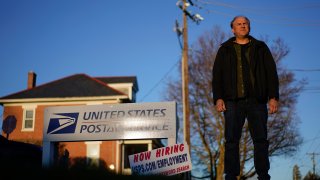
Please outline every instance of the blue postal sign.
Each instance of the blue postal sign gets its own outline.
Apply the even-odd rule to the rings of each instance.
[[[176,102],[157,102],[155,103],[131,103],[123,104],[101,105],[73,106],[67,106],[49,107],[45,109],[44,120],[44,126],[43,137],[44,141],[72,141],[95,140],[137,139],[164,138],[175,138],[176,136],[177,123],[176,112]]]
[[[149,151],[139,153],[131,155],[129,157],[130,166],[133,174],[140,175],[165,175],[169,176],[185,172],[192,170],[192,165],[190,157],[188,145],[186,144],[176,144],[174,145],[160,148]]]

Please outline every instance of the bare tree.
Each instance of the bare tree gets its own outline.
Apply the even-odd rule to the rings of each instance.
[[[303,179],[304,180],[320,180],[320,176],[317,174],[315,174],[310,171],[309,171]]]
[[[302,178],[301,173],[299,169],[299,166],[298,165],[294,165],[293,170],[293,180],[301,180]]]
[[[214,27],[211,32],[207,32],[200,36],[189,51],[189,89],[191,136],[191,150],[193,163],[202,177],[207,177],[211,179],[223,179],[224,163],[224,119],[223,114],[217,112],[214,107],[212,96],[212,89],[211,85],[212,73],[212,68],[217,51],[221,43],[231,35],[224,32],[218,27]],[[295,152],[302,141],[297,129],[298,121],[295,109],[297,98],[306,82],[304,81],[298,81],[294,78],[294,74],[281,65],[281,61],[289,54],[288,48],[280,38],[273,41],[271,49],[277,65],[280,83],[280,106],[279,111],[276,115],[270,116],[268,122],[270,147],[269,152],[270,156],[291,155]],[[244,125],[240,148],[241,160],[241,179],[246,179],[255,175],[256,173],[253,166],[253,146],[248,129],[247,125]],[[165,96],[164,99],[177,101],[179,105],[181,105],[181,79],[169,79],[167,83]],[[181,117],[181,106],[179,106],[179,117]]]

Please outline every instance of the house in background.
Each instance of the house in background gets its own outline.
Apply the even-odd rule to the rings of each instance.
[[[76,74],[44,84],[36,86],[36,74],[33,72],[28,72],[28,78],[27,89],[20,92],[14,93],[0,98],[0,103],[3,107],[3,130],[2,135],[10,140],[38,145],[42,146],[44,109],[51,106],[65,106],[88,105],[131,103],[136,103],[136,94],[138,90],[137,78],[133,76],[121,77],[91,77],[85,74]],[[85,158],[88,162],[97,164],[102,161],[112,170],[118,173],[126,174],[130,173],[130,168],[128,160],[128,155],[139,152],[150,150],[161,145],[158,140],[129,140],[107,141],[71,142],[62,142],[56,143],[56,164],[67,151],[69,160]]]

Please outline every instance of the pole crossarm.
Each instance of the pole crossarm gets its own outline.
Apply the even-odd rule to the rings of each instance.
[[[311,158],[313,165],[313,175],[315,175],[316,174],[315,169],[316,169],[316,165],[315,156],[320,155],[320,153],[316,153],[315,152],[311,153],[308,153],[306,154],[311,156]]]

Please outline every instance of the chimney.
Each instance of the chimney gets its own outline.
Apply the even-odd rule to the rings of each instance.
[[[29,71],[28,74],[28,80],[27,89],[31,89],[35,87],[36,85],[36,75],[37,77],[36,73],[32,72],[34,71]]]

